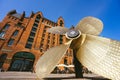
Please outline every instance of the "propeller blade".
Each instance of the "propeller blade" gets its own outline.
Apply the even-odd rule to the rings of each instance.
[[[56,34],[64,35],[68,30],[67,28],[59,26],[54,27],[50,28],[46,31],[54,34]]]
[[[97,18],[91,17],[87,17],[83,18],[77,25],[76,28],[80,30],[81,32],[85,34],[98,35],[102,32],[103,26],[103,25],[102,21]]]
[[[120,80],[120,42],[106,38],[90,35],[86,35],[86,38],[84,42],[81,46],[77,52],[77,57],[81,63],[85,66],[90,70],[95,73],[105,77],[108,78],[115,80]]]
[[[43,78],[47,76],[49,74],[51,73],[49,72],[53,72],[52,71],[59,62],[63,56],[66,52],[70,45],[72,40],[70,40],[70,41],[66,43],[59,46],[54,47],[47,50],[43,55],[44,56],[41,56],[36,65],[35,70],[38,77],[39,78]]]

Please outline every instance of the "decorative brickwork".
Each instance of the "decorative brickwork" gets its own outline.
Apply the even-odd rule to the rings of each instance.
[[[5,17],[0,23],[0,56],[4,55],[2,54],[7,54],[7,56],[2,60],[0,60],[0,64],[1,68],[5,70],[6,71],[10,70],[17,71],[28,71],[33,70],[38,59],[43,55],[46,50],[52,47],[57,46],[65,42],[66,42],[66,38],[63,36],[55,34],[48,33],[46,30],[49,28],[56,26],[59,26],[64,27],[64,21],[62,17],[59,17],[57,21],[58,22],[54,22],[50,20],[45,18],[41,12],[34,13],[32,12],[29,17],[26,17],[24,12],[21,14],[17,13],[16,10],[13,10],[9,12],[8,13]],[[60,62],[60,64],[64,64],[65,63],[67,65],[71,65],[72,63],[72,53],[73,53],[71,49],[69,49],[63,58]],[[59,67],[60,70],[64,70],[64,67]],[[24,53],[31,54],[26,56],[26,54]],[[33,67],[28,67],[31,66]]]

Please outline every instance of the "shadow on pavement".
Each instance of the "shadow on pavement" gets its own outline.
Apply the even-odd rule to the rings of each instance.
[[[87,77],[81,78],[69,77],[65,78],[67,77],[64,78],[59,77],[55,78],[46,78],[43,80],[111,80],[106,78],[93,77]]]

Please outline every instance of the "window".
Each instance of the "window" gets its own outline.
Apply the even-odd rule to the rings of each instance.
[[[23,24],[19,22],[17,25],[20,26]]]
[[[63,37],[62,39],[63,35],[60,35],[59,42],[59,44],[62,44],[63,41]]]
[[[42,52],[42,49],[40,49],[40,52]]]
[[[35,34],[36,33],[31,32],[30,35],[31,36],[33,36],[34,38]]]
[[[27,43],[25,47],[26,48],[27,48],[31,49],[32,45],[32,44]]]
[[[59,44],[62,44],[62,41],[60,41]]]
[[[45,25],[45,29],[50,27],[46,26]]]
[[[53,46],[55,43],[55,41],[53,41]]]
[[[35,22],[33,26],[38,27],[38,24],[36,23]]]
[[[39,15],[37,15],[36,19],[40,19],[42,17]]]
[[[27,41],[27,43],[25,47],[31,49],[33,41],[34,41],[34,39],[38,25],[39,21],[41,17],[40,15],[37,15],[35,21],[35,23],[34,23],[31,31],[29,37]]]
[[[33,42],[34,40],[34,38],[30,38],[29,36],[28,40],[29,42]]]
[[[7,54],[3,54],[0,56],[0,60],[1,62],[5,60],[7,56]]]
[[[40,46],[40,50],[42,53],[43,48],[43,44],[41,44]]]
[[[50,39],[48,39],[48,43],[50,43]]]
[[[35,22],[39,23],[39,22],[36,18]]]
[[[36,33],[37,28],[33,27],[32,26],[32,31],[35,31]]]
[[[8,54],[2,54],[0,57],[0,67],[1,69],[6,59],[7,55]]]
[[[48,39],[50,39],[50,34],[49,32]]]
[[[18,30],[16,30],[13,34],[13,36],[16,36],[18,34]]]
[[[5,34],[5,32],[3,31],[1,32],[0,33],[0,37],[3,38]]]
[[[42,41],[44,41],[44,38],[42,38]]]
[[[9,69],[11,71],[31,71],[32,70],[35,58],[35,57],[32,53],[26,52],[18,52],[15,54],[14,55],[12,58],[12,61],[10,66]]]
[[[10,25],[8,24],[7,24],[4,26],[4,30],[7,30],[8,29]]]
[[[67,58],[65,56],[64,60],[64,64],[67,65]]]
[[[60,22],[60,26],[62,26],[63,25],[63,21],[61,20]]]
[[[45,28],[44,30],[44,34],[46,32]]]
[[[53,40],[55,40],[55,36],[53,36]]]
[[[10,46],[14,43],[14,39],[10,39],[8,43],[8,46]]]
[[[45,37],[45,33],[43,33],[42,37],[44,38]]]
[[[44,19],[42,19],[42,22],[44,22]]]

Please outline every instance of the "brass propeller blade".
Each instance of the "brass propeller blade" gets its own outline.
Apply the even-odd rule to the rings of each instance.
[[[50,28],[46,31],[54,34],[56,34],[64,35],[68,30],[67,28],[59,26],[54,27]]]
[[[103,25],[102,21],[97,18],[91,17],[87,17],[83,18],[82,20],[79,20],[81,21],[77,24],[76,29],[78,29],[83,33],[85,34],[98,35],[102,32],[103,26]]]
[[[106,38],[90,35],[86,35],[86,38],[84,42],[81,46],[77,52],[77,57],[80,62],[90,70],[95,73],[105,77],[108,78],[115,80],[120,80],[120,42]]]
[[[66,43],[59,46],[54,47],[49,49],[41,56],[36,65],[35,69],[36,73],[39,78],[43,78],[47,76],[49,74],[51,73],[49,72],[53,72],[52,71],[59,62],[63,56],[66,52],[70,45],[72,40],[70,40],[70,41]]]

